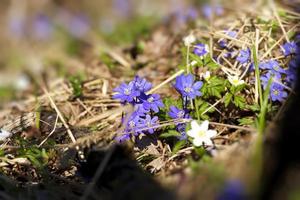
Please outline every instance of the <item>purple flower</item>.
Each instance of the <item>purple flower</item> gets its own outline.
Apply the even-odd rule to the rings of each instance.
[[[195,8],[191,7],[186,10],[183,10],[181,7],[177,9],[174,14],[175,14],[176,20],[179,24],[184,24],[188,21],[191,20],[195,20],[198,16],[198,12]]]
[[[136,134],[138,134],[136,130],[137,127],[139,123],[140,119],[139,113],[137,112],[133,112],[129,117],[127,122],[126,123],[125,133],[130,134],[138,135]],[[127,120],[126,118],[125,120]]]
[[[288,65],[289,69],[292,68],[296,70],[300,65],[300,56],[297,56],[292,59],[290,61]]]
[[[247,63],[250,59],[251,53],[249,48],[248,48],[244,50],[240,50],[240,51],[236,59],[238,61],[242,64],[243,64]]]
[[[151,94],[149,95],[143,95],[146,97],[142,100],[143,102],[143,107],[144,109],[149,111],[150,109],[154,111],[155,113],[159,112],[159,108],[160,108],[164,107],[164,103],[163,105],[161,98],[160,100],[160,95],[156,94]]]
[[[13,36],[17,38],[21,38],[25,36],[26,32],[25,28],[26,26],[26,20],[24,16],[20,14],[16,14],[8,18],[8,25],[9,33]]]
[[[224,33],[230,37],[235,38],[237,37],[237,32],[235,31],[230,31],[228,30]],[[220,47],[225,48],[227,47],[227,39],[221,39],[219,42]]]
[[[128,83],[130,84],[123,83],[118,87],[113,90],[118,93],[114,95],[113,96],[114,99],[119,99],[124,103],[126,102],[134,104],[134,101],[136,97],[140,95],[140,92],[136,90],[135,86],[133,82]]]
[[[125,141],[130,139],[130,134],[126,133],[124,134],[123,134],[119,136],[118,136],[114,139],[119,143],[121,143]]]
[[[148,91],[152,88],[152,84],[149,82],[144,78],[138,77],[140,76],[135,76],[134,80],[133,81],[134,85],[138,91],[142,92],[144,93]]]
[[[289,42],[286,42],[282,47],[283,54],[286,56],[293,54],[299,54],[300,52],[300,50],[297,44],[293,41]]]
[[[216,199],[219,200],[242,200],[247,199],[245,194],[245,190],[243,184],[238,180],[231,180],[227,182],[226,183],[223,189]]]
[[[224,12],[223,7],[222,7],[219,5],[212,6],[208,5],[204,5],[202,8],[203,15],[208,19],[209,19],[213,16],[213,12],[215,16],[219,16],[223,14]]]
[[[297,70],[293,68],[288,68],[290,69],[286,70],[286,79],[287,83],[288,83],[293,86],[294,86],[294,85],[296,81],[297,75],[296,77],[297,73]]]
[[[187,139],[186,128],[186,124],[185,123],[181,123],[181,124],[176,125],[176,129],[181,135],[179,138],[179,140],[186,140]]]
[[[138,128],[141,129],[147,128],[147,130],[140,131],[138,132],[142,132],[146,131],[151,134],[153,134],[155,130],[156,129],[152,127],[155,126],[158,124],[158,117],[156,116],[155,115],[152,119],[151,116],[147,114],[144,120],[142,117],[139,122]]]
[[[273,72],[286,73],[285,70],[280,67],[279,63],[275,60],[268,60],[270,61],[266,61],[259,64],[259,68],[264,69],[272,70]]]
[[[53,29],[52,25],[49,19],[46,15],[40,14],[39,15],[38,14],[34,20],[33,25],[33,33],[35,37],[35,38],[44,40],[49,38],[51,36]]]
[[[178,108],[175,106],[170,106],[169,116],[173,119],[186,119],[190,118],[189,113],[188,115],[187,110],[183,110]],[[186,139],[187,138],[186,131],[186,124],[184,123],[175,123],[176,125],[176,129],[181,135],[179,139],[182,140]]]
[[[113,0],[113,7],[118,15],[120,15],[120,17],[127,17],[129,16],[131,12],[130,12],[132,7],[131,2],[130,0]]]
[[[264,75],[262,75],[260,79],[261,79],[264,90],[266,88],[269,81],[273,76],[273,81],[275,81],[280,82],[281,80],[281,74],[273,71],[269,71]]]
[[[201,57],[206,55],[209,51],[208,46],[205,44],[200,43],[196,45],[195,44],[194,52],[193,50],[194,54],[195,54]]]
[[[143,104],[139,103],[139,104],[134,105],[134,110],[137,114],[138,113],[139,116],[145,116],[148,111],[149,113],[149,110],[144,109]]]
[[[187,112],[188,111],[180,109],[175,106],[170,106],[169,116],[173,119],[177,119],[190,118],[190,117]]]
[[[270,96],[272,101],[280,101],[280,102],[284,100],[287,96],[287,92],[284,91],[284,87],[281,85],[277,83],[273,82],[271,86],[271,88],[270,92],[271,92]]]
[[[80,14],[81,15],[76,15],[72,17],[68,25],[68,29],[71,35],[77,38],[81,38],[82,37],[88,32],[89,28],[89,21],[86,15]]]
[[[176,81],[174,86],[177,91],[184,97],[189,97],[187,98],[193,99],[197,96],[201,96],[203,94],[199,91],[203,84],[203,82],[199,81],[198,81],[194,83],[194,77],[192,74],[184,75],[182,74],[176,78]]]

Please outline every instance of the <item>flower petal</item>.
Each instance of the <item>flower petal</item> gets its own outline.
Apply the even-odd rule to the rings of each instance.
[[[217,131],[213,130],[208,130],[206,133],[209,138],[214,137],[217,135]]]
[[[197,136],[198,131],[196,129],[193,129],[189,130],[186,132],[188,136],[193,137],[191,138],[196,138]]]
[[[201,123],[203,124],[201,124],[199,129],[205,131],[207,131],[208,130],[209,122],[210,121],[206,120]]]
[[[198,130],[196,131],[200,130],[200,127],[197,121],[195,120],[194,119],[191,123],[191,129],[194,130]]]
[[[193,145],[197,147],[200,147],[203,143],[203,139],[201,138],[195,138],[193,141]]]

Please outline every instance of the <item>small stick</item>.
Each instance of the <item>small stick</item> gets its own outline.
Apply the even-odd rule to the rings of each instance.
[[[48,138],[55,132],[58,120],[58,115],[57,115],[53,130],[49,133],[47,137],[37,146],[40,147],[48,140]]]
[[[55,103],[49,93],[45,87],[42,87],[42,89],[48,98],[51,104],[57,113],[58,116],[62,122],[66,129],[69,136],[73,143],[76,143],[76,140],[73,134],[65,120],[60,111],[57,107]]]
[[[285,38],[287,42],[291,42],[290,41],[286,32],[283,26],[279,16],[277,10],[276,6],[273,0],[271,2],[271,6],[273,10],[273,12],[277,21],[278,21],[279,25],[281,28]]]
[[[183,69],[177,72],[173,75],[158,85],[154,88],[147,92],[147,94],[150,94],[154,92],[161,87],[166,84],[170,82],[178,76],[184,73],[184,70]]]

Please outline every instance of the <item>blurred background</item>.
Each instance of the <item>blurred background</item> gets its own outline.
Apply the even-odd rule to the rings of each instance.
[[[172,21],[176,24],[173,31],[178,32],[182,27],[186,26],[187,21],[195,19],[199,16],[200,10],[203,17],[209,17],[211,9],[206,2],[200,1],[178,0],[113,0],[109,1],[103,0],[76,1],[56,0],[3,0],[0,7],[1,16],[0,21],[1,26],[0,37],[0,107],[10,100],[18,99],[22,97],[22,91],[28,90],[33,77],[45,73],[50,80],[68,74],[77,73],[78,70],[84,70],[84,61],[90,59],[91,51],[96,52],[109,48],[129,45],[136,42],[138,38],[145,36],[157,25],[168,21],[172,18]],[[216,7],[216,13],[220,15],[223,11],[221,7]],[[35,91],[31,87],[31,92]]]

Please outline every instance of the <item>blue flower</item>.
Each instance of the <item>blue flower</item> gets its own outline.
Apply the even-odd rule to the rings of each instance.
[[[148,111],[149,113],[149,110],[146,110],[143,106],[143,104],[139,103],[137,104],[135,104],[134,107],[134,112],[138,113],[139,116],[145,116]]]
[[[140,76],[135,76],[134,80],[133,81],[134,85],[138,91],[145,93],[151,89],[152,88],[152,84],[149,82],[144,78],[138,77]]]
[[[272,101],[278,101],[282,102],[287,96],[287,92],[284,91],[284,87],[281,85],[277,83],[272,82],[271,88],[270,92],[271,92],[270,96]]]
[[[231,181],[227,181],[222,191],[218,196],[216,199],[219,200],[242,200],[247,199],[246,196],[244,186],[239,180],[229,180]]]
[[[127,134],[123,134],[121,135],[116,137],[115,140],[120,143],[125,142],[123,141],[129,140],[131,135],[126,133]]]
[[[198,17],[198,13],[197,9],[193,8],[195,7],[190,7],[187,9],[182,9],[182,7],[181,7],[177,9],[176,10],[174,14],[177,22],[177,23],[181,25],[186,23],[190,20],[194,20]]]
[[[139,125],[140,117],[139,113],[137,112],[133,112],[129,117],[127,122],[126,124],[125,133],[128,134],[132,134],[136,135],[138,134],[136,130],[138,125]],[[125,120],[127,120],[126,118]]]
[[[264,75],[262,75],[260,79],[261,79],[262,83],[260,84],[262,84],[264,89],[266,88],[269,81],[273,76],[273,82],[276,81],[280,82],[281,80],[281,74],[273,71],[269,71]]]
[[[208,46],[208,45],[200,43],[196,45],[195,44],[194,52],[193,50],[194,54],[195,54],[201,57],[205,56],[209,51]]]
[[[244,50],[240,50],[240,51],[236,59],[236,60],[242,64],[243,64],[247,63],[250,59],[251,55],[250,49],[248,48]]]
[[[290,69],[286,70],[286,79],[285,79],[287,82],[288,83],[293,86],[294,86],[295,83],[297,79],[297,70],[293,68],[288,68]]]
[[[236,38],[237,34],[237,32],[235,31],[230,31],[228,30],[224,33],[227,35],[232,38]],[[227,39],[221,39],[219,42],[220,47],[225,48],[227,47]]]
[[[72,17],[67,25],[69,33],[74,37],[79,38],[80,38],[84,37],[87,32],[88,32],[90,27],[89,20],[87,16],[83,14],[79,14]]]
[[[114,0],[112,1],[113,3],[113,10],[114,8],[116,12],[115,13],[121,17],[125,18],[129,16],[131,12],[132,6],[132,2],[129,0]]]
[[[170,106],[169,116],[173,119],[177,119],[190,118],[190,117],[186,110],[180,109],[175,106]]]
[[[140,95],[140,91],[136,90],[135,86],[133,82],[128,83],[130,84],[123,83],[118,87],[113,90],[118,93],[112,96],[114,97],[112,98],[116,99],[120,99],[122,103],[126,102],[134,104],[134,99],[138,96]]]
[[[52,25],[49,19],[46,15],[40,14],[38,15],[37,15],[33,22],[33,34],[36,38],[37,39],[43,39],[41,40],[47,39],[51,36],[53,29]]]
[[[185,123],[181,123],[181,124],[176,125],[176,129],[181,135],[179,138],[179,140],[186,140],[187,139],[186,128],[186,124]]]
[[[177,91],[184,97],[189,97],[187,98],[193,99],[197,96],[201,96],[203,94],[199,91],[203,84],[203,82],[199,81],[198,81],[194,83],[194,77],[192,74],[184,75],[182,74],[176,78],[176,81],[174,86]]]
[[[293,41],[289,42],[287,42],[282,46],[283,54],[286,56],[293,54],[299,54],[300,52],[300,50],[297,44]]]
[[[268,60],[270,61],[266,61],[259,64],[259,68],[261,69],[265,69],[272,70],[274,72],[284,73],[282,74],[286,73],[286,71],[280,67],[279,63],[275,60]]]
[[[153,134],[155,130],[156,129],[152,127],[155,126],[158,124],[158,117],[156,116],[155,115],[152,119],[151,116],[147,114],[145,118],[141,118],[139,122],[138,128],[141,129],[147,128],[147,130],[138,131],[138,132],[142,132],[146,131],[151,134]]]
[[[188,110],[183,109],[183,110],[178,108],[175,106],[170,106],[169,116],[173,119],[189,119],[190,117],[190,116],[187,111]],[[182,140],[187,139],[186,130],[186,124],[184,123],[178,123],[177,121],[176,125],[176,129],[181,135],[179,139]]]
[[[292,86],[294,86],[297,78],[297,69],[299,68],[300,64],[300,56],[296,56],[295,58],[291,59],[288,65],[288,69],[286,71],[286,81]]]
[[[204,5],[202,8],[203,15],[208,19],[210,19],[213,15],[214,14],[215,16],[219,16],[223,14],[224,12],[223,6],[222,8],[220,5],[211,6],[207,4],[208,5]]]
[[[161,98],[160,100],[160,95],[156,94],[151,94],[149,95],[143,95],[145,96],[145,100],[144,98],[142,105],[143,103],[143,108],[146,110],[150,110],[150,109],[154,111],[155,113],[159,112],[159,108],[160,108],[164,107],[164,103],[163,105]]]
[[[300,65],[300,56],[296,56],[295,58],[291,59],[288,65],[289,69],[292,68],[296,70]]]

